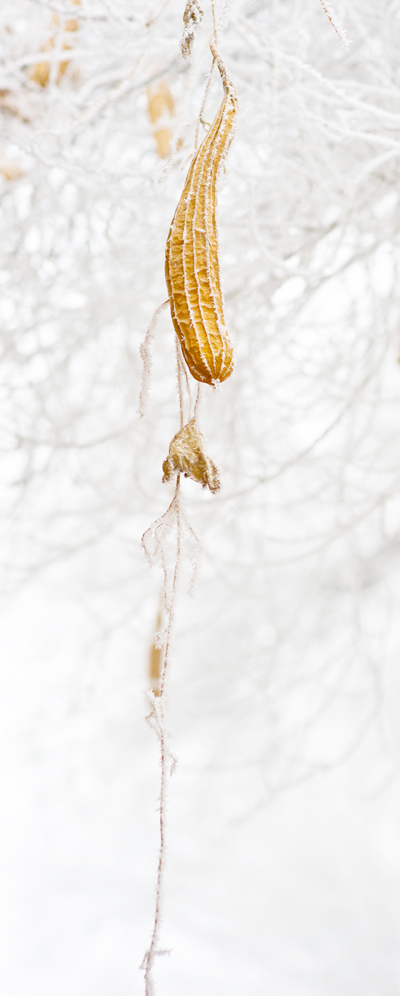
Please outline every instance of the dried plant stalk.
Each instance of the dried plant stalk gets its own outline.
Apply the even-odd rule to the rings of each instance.
[[[191,165],[171,226],[166,247],[165,272],[173,324],[181,345],[183,356],[193,377],[199,381],[214,385],[229,377],[233,369],[233,350],[225,323],[220,277],[216,215],[216,187],[219,174],[234,135],[237,106],[236,91],[213,44],[211,50],[220,72],[224,88],[224,97],[216,116]]]
[[[156,646],[156,644],[152,644],[150,652],[149,668],[149,672],[152,690],[154,695],[157,697],[159,696],[159,687],[161,670],[162,656],[162,651],[160,647]]]
[[[167,622],[158,691],[158,695],[150,693],[149,698],[151,709],[147,721],[158,737],[160,746],[160,770],[159,824],[160,838],[156,885],[156,898],[152,933],[149,947],[146,951],[141,966],[145,975],[145,996],[154,996],[153,968],[156,957],[166,953],[159,946],[159,938],[161,921],[162,887],[165,858],[166,802],[168,775],[172,775],[176,764],[176,759],[170,750],[169,739],[165,724],[164,693],[169,661],[172,627],[174,618],[178,579],[181,556],[181,524],[182,516],[179,498],[179,480],[178,478],[172,502],[166,512],[142,537],[142,544],[148,557],[147,542],[148,534],[152,535],[156,542],[156,548],[161,552],[165,530],[169,531],[170,526],[175,519],[177,536],[176,557],[170,593],[167,595],[168,573],[163,554],[161,559],[164,573],[164,597],[163,601]]]
[[[172,476],[182,474],[202,484],[203,488],[208,487],[213,494],[220,489],[220,481],[217,467],[205,453],[202,435],[197,428],[194,417],[174,435],[169,448],[169,455],[163,463],[163,483],[170,481]]]
[[[160,606],[158,613],[156,622],[154,642],[151,645],[149,657],[149,675],[152,691],[155,696],[158,697],[160,693],[160,681],[162,668],[163,654],[163,650],[160,639],[160,633],[162,622],[162,606]]]

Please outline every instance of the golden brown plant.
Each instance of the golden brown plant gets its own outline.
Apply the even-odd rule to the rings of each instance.
[[[203,488],[208,487],[213,494],[220,489],[220,481],[217,467],[205,453],[202,435],[197,428],[194,417],[174,435],[170,445],[168,457],[163,461],[163,483],[170,481],[173,475],[183,473],[185,477],[189,477],[195,481],[201,483]]]
[[[211,51],[219,69],[224,88],[224,97],[214,121],[193,160],[170,229],[166,249],[165,272],[173,324],[181,345],[183,355],[192,375],[196,380],[214,385],[229,377],[233,369],[233,352],[225,322],[221,289],[216,218],[216,187],[219,174],[234,134],[237,105],[236,91],[212,42]]]
[[[0,173],[3,177],[3,178],[9,182],[15,181],[19,179],[24,175],[23,172],[17,164],[3,157],[0,152]]]
[[[157,643],[159,633],[161,628],[162,618],[162,608],[161,605],[157,616],[156,625],[155,637],[150,649],[149,660],[149,675],[153,694],[158,697],[160,693],[160,682],[163,654],[163,648]]]
[[[148,109],[149,117],[154,126],[158,120],[164,118],[167,114],[172,117],[174,110],[174,100],[166,79],[160,82],[147,87]],[[171,129],[165,124],[154,128],[154,136],[156,141],[158,154],[162,158],[167,158],[169,154],[172,134]]]
[[[0,89],[0,108],[3,113],[12,116],[18,117],[26,123],[30,120],[26,113],[22,112],[15,95],[10,89]]]
[[[236,92],[212,41],[210,45],[213,61],[217,63],[224,87],[224,97],[214,121],[193,160],[171,226],[167,242],[165,268],[168,298],[156,311],[141,349],[143,361],[143,379],[138,412],[143,415],[150,363],[149,347],[160,312],[169,303],[176,333],[177,375],[180,410],[180,428],[171,441],[167,458],[163,461],[163,483],[176,476],[174,496],[167,510],[143,535],[142,544],[151,562],[152,555],[160,555],[164,573],[164,603],[168,620],[163,655],[159,657],[156,646],[152,649],[150,666],[152,675],[161,666],[160,680],[150,700],[152,708],[147,719],[159,738],[161,771],[159,815],[160,841],[156,885],[156,899],[151,940],[141,965],[145,975],[145,994],[150,996],[154,993],[153,972],[155,957],[160,954],[159,941],[163,870],[165,853],[165,814],[167,775],[174,769],[175,761],[170,751],[165,722],[164,697],[182,547],[182,524],[188,525],[180,504],[180,478],[182,474],[207,487],[214,493],[220,489],[219,472],[205,452],[203,438],[195,423],[200,396],[199,386],[192,418],[184,425],[183,370],[190,398],[189,380],[182,356],[195,379],[213,385],[226,379],[234,369],[232,347],[225,324],[220,282],[216,217],[216,187],[219,173],[233,137],[237,110]],[[171,586],[162,541],[174,522],[176,529],[176,556]],[[182,51],[190,55],[192,21],[196,21],[195,10],[200,11],[196,0],[190,0],[185,7],[184,23],[187,36]],[[157,107],[152,111],[149,98],[149,113],[157,118]]]
[[[29,78],[43,88],[48,85],[50,78],[50,69],[51,59],[50,57],[35,64],[29,74]],[[57,31],[56,30],[59,24],[59,19],[58,15],[53,15],[53,22],[55,29],[51,37],[42,47],[42,52],[51,51],[55,45]],[[59,84],[69,65],[69,60],[65,59],[59,63],[57,70],[57,75],[56,82]],[[66,20],[63,30],[66,32],[74,32],[78,30],[78,22],[75,18]],[[62,51],[71,51],[71,46],[65,42],[62,47]],[[80,0],[71,0],[75,6],[80,6]]]
[[[185,59],[191,56],[195,32],[203,16],[203,12],[197,0],[188,0],[185,9],[183,17],[184,26],[184,30],[180,45],[182,55]]]

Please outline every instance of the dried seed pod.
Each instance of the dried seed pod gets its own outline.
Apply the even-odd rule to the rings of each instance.
[[[220,484],[218,469],[204,451],[203,438],[196,426],[195,420],[191,419],[172,439],[169,449],[169,454],[163,463],[163,483],[170,481],[172,476],[183,473],[187,477],[201,483],[203,487],[208,487],[213,494],[219,490]]]
[[[233,369],[233,350],[225,323],[220,278],[216,216],[216,186],[219,174],[234,134],[237,105],[236,92],[215,49],[211,46],[212,53],[220,71],[225,93],[217,114],[191,165],[171,226],[167,242],[165,268],[172,320],[181,345],[183,355],[192,375],[196,380],[213,385],[229,377]]]

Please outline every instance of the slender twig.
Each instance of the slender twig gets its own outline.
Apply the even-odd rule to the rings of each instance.
[[[350,43],[347,38],[347,32],[342,26],[337,16],[335,11],[331,5],[327,0],[320,0],[321,5],[327,17],[343,45],[346,50],[350,47]]]
[[[179,341],[177,336],[175,336],[176,353],[177,363],[177,376],[178,390],[180,413],[180,428],[182,429],[184,425],[184,412],[183,389],[183,374],[186,378],[186,385],[190,399],[190,392],[186,368],[183,363]]]
[[[172,627],[173,623],[181,555],[181,514],[179,498],[180,477],[178,475],[176,484],[174,497],[167,513],[175,510],[176,518],[177,538],[176,557],[172,584],[167,613],[168,620],[158,698],[151,692],[149,696],[151,703],[151,713],[148,719],[150,725],[154,728],[160,743],[160,770],[159,843],[159,852],[156,882],[156,900],[152,933],[149,947],[144,956],[141,966],[145,973],[145,996],[153,996],[154,990],[153,971],[155,958],[167,952],[159,948],[159,939],[162,896],[162,886],[164,870],[165,856],[166,808],[167,786],[167,775],[173,773],[175,760],[169,747],[168,738],[165,722],[164,694],[169,661]],[[167,581],[165,572],[165,591]]]
[[[196,420],[200,404],[201,394],[201,384],[199,383],[198,385],[195,403],[193,412],[193,416],[195,420]]]
[[[168,304],[170,300],[166,299],[155,311],[143,341],[140,347],[140,354],[143,364],[142,378],[139,398],[138,411],[139,416],[142,418],[145,412],[150,379],[151,365],[151,346],[161,314]]]

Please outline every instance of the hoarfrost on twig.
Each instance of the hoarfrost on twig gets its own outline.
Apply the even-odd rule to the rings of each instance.
[[[347,38],[347,31],[342,26],[331,4],[326,1],[328,0],[320,0],[321,5],[329,20],[337,34],[346,51],[350,46],[351,42]]]

